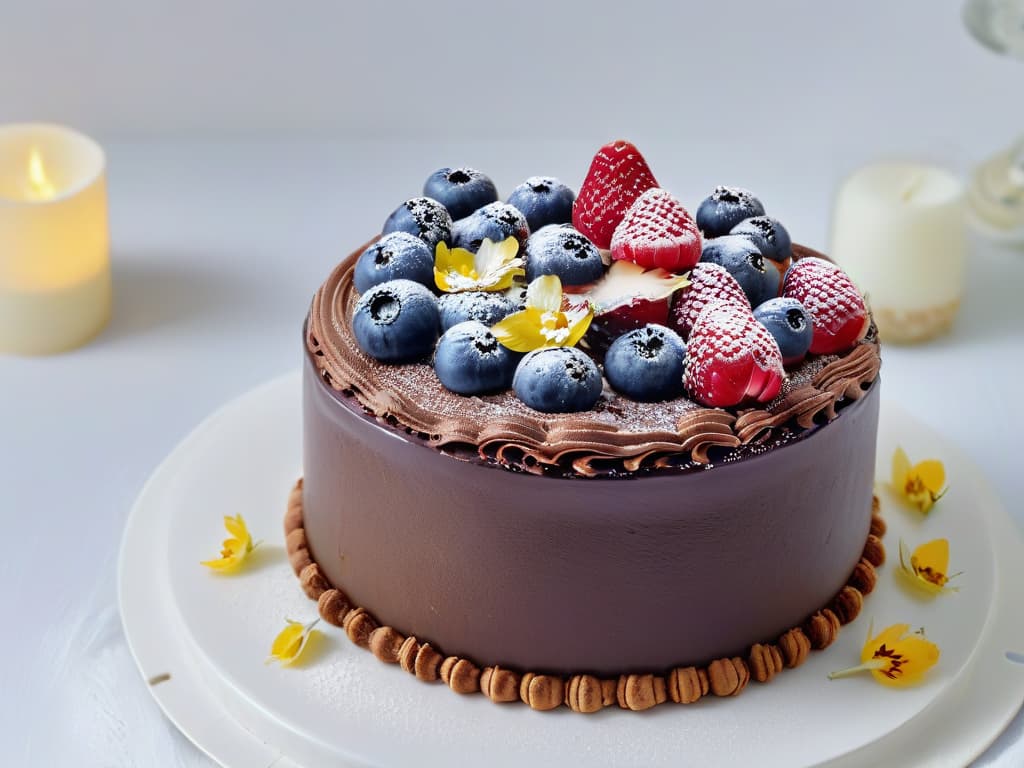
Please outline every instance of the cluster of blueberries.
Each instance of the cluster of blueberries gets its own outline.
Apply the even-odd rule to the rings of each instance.
[[[476,253],[485,238],[497,243],[514,236],[520,244],[528,281],[547,274],[557,275],[564,286],[587,285],[603,277],[605,268],[596,245],[571,226],[574,191],[554,177],[532,177],[514,189],[505,202],[500,202],[494,183],[484,174],[469,168],[442,168],[427,178],[422,195],[404,202],[386,219],[381,238],[362,253],[354,269],[353,286],[361,294],[352,319],[353,332],[361,348],[372,357],[389,365],[423,360],[432,354],[437,377],[448,390],[468,396],[503,391],[511,386],[523,403],[542,412],[571,412],[591,409],[602,391],[602,372],[591,356],[576,347],[548,347],[522,354],[502,346],[489,327],[525,306],[525,287],[518,284],[506,291],[441,293],[434,289],[435,246],[441,242]],[[775,335],[786,358],[802,358],[810,344],[811,324],[806,311],[794,300],[777,298],[781,271],[766,265],[765,260],[789,261],[791,247],[789,235],[779,222],[765,216],[762,204],[747,191],[720,187],[697,209],[696,220],[706,239],[702,260],[719,264],[732,273],[757,309],[755,316]],[[637,401],[658,401],[681,395],[687,345],[672,328],[651,324],[624,333],[612,342],[603,359],[604,374],[612,388]]]

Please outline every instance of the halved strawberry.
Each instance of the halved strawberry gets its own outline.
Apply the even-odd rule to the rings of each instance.
[[[600,148],[593,159],[573,205],[572,222],[575,228],[589,238],[599,248],[608,250],[615,229],[635,200],[645,191],[658,185],[645,159],[634,145],[624,140],[617,140]]]
[[[722,300],[750,310],[750,303],[743,289],[729,271],[720,265],[708,262],[700,262],[695,265],[689,274],[690,285],[676,292],[669,317],[669,327],[677,331],[684,339],[688,338],[693,325],[702,309],[713,301]]]
[[[749,400],[765,403],[777,397],[785,377],[782,356],[777,343],[770,333],[755,320],[749,308],[725,301],[713,301],[702,310],[693,326],[687,346],[687,358],[684,383],[691,396],[698,402],[711,407],[732,407]]]
[[[862,296],[852,281],[843,270],[833,263],[817,257],[805,257],[794,262],[786,274],[782,295],[799,300],[812,316],[814,329],[810,349],[810,354],[823,354],[838,353],[851,348],[866,335],[870,323],[868,311]]]
[[[660,267],[671,272],[682,272],[691,268],[700,260],[702,248],[700,233],[693,219],[680,202],[667,191],[659,188],[652,188],[645,191],[631,206],[615,230],[611,242],[612,257],[616,260],[627,260],[646,268]]]
[[[652,323],[663,325],[667,324],[672,293],[688,284],[687,277],[672,274],[662,269],[647,270],[631,262],[619,261],[613,263],[602,279],[588,286],[581,293],[565,294],[564,300],[571,303],[590,302],[595,314],[587,337],[589,346],[599,357],[615,338],[630,330]]]

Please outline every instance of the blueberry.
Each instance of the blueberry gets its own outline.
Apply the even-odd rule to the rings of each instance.
[[[589,239],[570,225],[548,225],[536,231],[527,239],[525,250],[526,274],[528,282],[544,275],[558,275],[563,285],[582,285],[596,281],[604,275],[604,266],[598,249]]]
[[[474,320],[490,327],[519,308],[502,292],[462,292],[442,295],[438,301],[440,313],[442,330],[446,331],[457,324],[470,320]]]
[[[770,332],[777,342],[786,365],[798,362],[805,357],[810,347],[813,335],[813,320],[801,302],[793,298],[773,298],[759,305],[754,311],[754,317]]]
[[[526,216],[531,231],[535,232],[545,225],[571,222],[573,204],[575,200],[575,194],[572,189],[556,178],[550,177],[535,176],[528,179],[513,190],[506,201],[514,206]]]
[[[417,197],[409,200],[396,208],[385,222],[382,234],[400,231],[408,232],[424,241],[433,253],[437,243],[443,241],[447,242],[451,239],[452,220],[451,216],[442,204],[428,197]]]
[[[510,288],[502,293],[512,303],[516,310],[524,309],[526,305],[526,299],[528,291],[528,287],[526,283],[518,282],[514,282]]]
[[[738,224],[747,218],[764,215],[765,211],[762,202],[748,190],[739,187],[717,186],[710,196],[701,202],[696,212],[695,221],[705,237],[712,238],[727,234]]]
[[[468,216],[458,220],[452,225],[452,244],[456,247],[463,248],[474,253],[478,250],[483,239],[487,238],[497,243],[514,235],[521,245],[525,242],[530,232],[529,226],[525,217],[517,208],[505,203],[495,202],[478,209]]]
[[[498,193],[492,180],[481,172],[471,168],[441,168],[429,176],[423,187],[424,196],[434,199],[444,205],[453,219],[459,219],[488,204],[497,201]]]
[[[382,362],[389,363],[407,362],[424,356],[432,350],[439,333],[440,320],[437,302],[433,294],[421,284],[404,278],[375,285],[363,294],[355,306],[352,322],[353,332],[360,347],[365,353]]]
[[[778,262],[783,262],[792,257],[792,245],[790,235],[780,222],[773,218],[763,215],[746,219],[738,224],[731,230],[730,234],[748,237],[755,243],[764,256]]]
[[[451,391],[465,395],[477,395],[509,389],[520,356],[502,345],[488,328],[480,322],[470,320],[454,325],[442,335],[435,350],[434,361],[435,372],[443,385]]]
[[[683,375],[686,358],[686,346],[680,336],[669,328],[655,324],[649,324],[619,336],[610,346],[604,358],[605,375],[612,387],[625,396],[637,401],[652,402],[670,399],[680,395],[683,389]]]
[[[434,256],[429,246],[417,237],[403,231],[395,231],[384,236],[365,250],[360,256],[355,266],[353,279],[356,290],[360,293],[364,293],[373,286],[394,279],[408,279],[427,286],[434,286]]]
[[[548,347],[529,352],[518,364],[513,381],[513,387],[518,398],[531,408],[545,413],[563,413],[589,410],[597,402],[602,390],[602,379],[596,364],[582,351],[569,347]]]
[[[746,294],[752,306],[757,306],[770,298],[777,297],[780,279],[778,270],[772,266],[766,265],[764,257],[751,239],[740,235],[725,235],[720,237],[706,240],[703,247],[701,261],[718,264],[723,267],[734,277]]]

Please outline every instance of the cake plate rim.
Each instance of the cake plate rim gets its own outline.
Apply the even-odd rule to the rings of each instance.
[[[132,653],[145,681],[162,680],[161,675],[174,670],[170,680],[150,684],[150,690],[165,713],[179,729],[213,759],[225,765],[270,764],[289,767],[301,764],[282,754],[267,736],[274,728],[257,726],[263,736],[255,735],[240,722],[264,723],[268,716],[256,702],[245,701],[244,694],[226,683],[202,661],[203,651],[178,634],[180,617],[171,599],[154,599],[154,590],[170,598],[168,584],[153,584],[154,562],[167,566],[166,554],[146,549],[153,528],[154,494],[164,493],[189,445],[207,430],[216,429],[217,419],[230,410],[248,407],[257,413],[252,403],[292,398],[298,403],[299,375],[293,371],[234,399],[205,420],[160,465],[142,490],[126,524],[119,561],[119,594],[124,628]],[[963,674],[920,714],[875,742],[821,764],[839,768],[868,758],[888,742],[902,751],[899,758],[909,765],[927,765],[927,754],[949,755],[952,748],[971,760],[992,742],[1016,713],[1024,687],[1024,666],[1008,671],[993,653],[980,654],[973,652],[973,677]],[[971,465],[988,497],[985,505],[999,530],[992,540],[1002,547],[1020,547],[1020,535],[977,468]],[[989,611],[989,620],[978,644],[987,637],[990,646],[1011,634],[1024,638],[1024,617],[1014,617],[1011,610]],[[921,729],[923,723],[931,733],[957,734],[946,747],[921,749],[920,743],[899,745],[901,735]],[[1024,565],[1018,566],[1015,580],[1000,572],[1000,585],[1024,584]],[[996,589],[1001,606],[1024,590]],[[394,673],[366,654],[360,655],[381,674]],[[982,698],[972,680],[1001,688],[997,696],[990,687]],[[471,696],[471,707],[494,709],[490,703]],[[883,398],[883,410],[909,416]],[[333,756],[334,764],[367,764],[349,756],[342,762]],[[890,564],[895,556],[895,539],[889,538]],[[402,679],[400,685],[422,686],[412,679]],[[843,630],[860,634],[862,627],[854,626]],[[999,564],[1012,563],[1013,557],[1002,556]],[[570,714],[566,727],[582,717]],[[957,727],[934,728],[938,722]],[[298,462],[285,471],[298,472]],[[839,658],[834,666],[843,666],[845,659]],[[438,695],[455,696],[447,691],[438,691]],[[357,653],[350,645],[343,652]],[[961,707],[964,700],[979,699]],[[298,593],[297,581],[290,586]],[[972,745],[964,750],[965,739]],[[865,610],[870,613],[870,597]]]

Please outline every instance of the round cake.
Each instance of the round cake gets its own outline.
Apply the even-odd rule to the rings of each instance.
[[[714,234],[721,212],[697,217],[696,255],[686,255],[690,235],[656,240],[624,237],[644,189],[629,206],[616,199],[601,209],[626,208],[609,241],[587,221],[598,154],[572,209],[572,237],[585,237],[604,258],[597,280],[573,289],[571,265],[551,267],[563,280],[564,340],[572,336],[573,311],[585,306],[589,324],[575,345],[543,343],[537,352],[512,349],[515,380],[475,393],[458,392],[477,379],[442,369],[443,346],[478,321],[439,322],[430,349],[397,362],[358,327],[368,299],[392,283],[366,284],[365,263],[374,241],[344,259],[317,292],[305,324],[303,380],[304,477],[292,494],[286,524],[291,562],[326,620],[344,626],[352,639],[425,680],[442,678],[458,692],[481,691],[496,701],[519,698],[541,710],[564,704],[584,712],[614,703],[630,709],[739,692],[751,677],[762,682],[831,643],[840,625],[855,618],[882,556],[872,504],[878,408],[878,348],[866,309],[853,300],[844,275],[820,254],[785,241],[782,255],[770,243],[736,233]],[[554,406],[523,384],[531,360],[568,348],[601,374],[595,398],[561,392]],[[638,275],[682,276],[666,297],[642,292],[630,301],[602,301],[601,283],[622,259],[638,266]],[[524,285],[517,314],[528,316],[540,265],[538,228],[521,242],[508,240],[524,274],[502,289],[513,303],[516,285]],[[803,351],[793,356],[791,329],[773,323],[795,307],[838,340],[807,333]],[[771,286],[752,285],[728,257],[738,248],[765,255]],[[666,339],[682,360],[670,375],[647,373],[650,357],[661,363]],[[437,241],[433,294],[445,294],[441,266],[452,232]],[[743,195],[722,195],[727,210],[751,204]],[[503,330],[512,321],[484,322],[499,339]],[[416,291],[398,286],[396,296],[410,303]],[[737,360],[749,361],[737,385]],[[645,321],[663,310],[664,325]],[[629,328],[629,313],[644,316]]]

